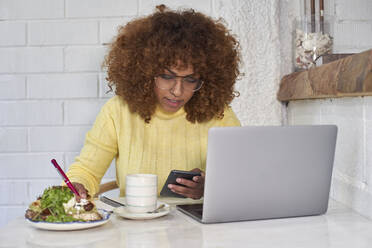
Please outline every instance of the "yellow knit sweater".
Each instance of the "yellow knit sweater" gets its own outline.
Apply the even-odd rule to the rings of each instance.
[[[191,123],[185,119],[186,114],[183,108],[175,113],[167,113],[158,108],[148,124],[137,114],[131,113],[127,104],[116,95],[106,103],[101,110],[91,130],[87,133],[84,146],[76,160],[70,167],[67,174],[71,181],[82,183],[92,196],[98,192],[100,182],[112,160],[116,157],[116,180],[120,190],[120,196],[125,195],[125,179],[127,174],[138,173],[149,173],[158,175],[158,191],[159,193],[171,169],[188,170],[195,168],[205,169],[208,128],[215,126],[239,126],[240,122],[230,108],[225,108],[224,119],[214,119],[205,123]]]

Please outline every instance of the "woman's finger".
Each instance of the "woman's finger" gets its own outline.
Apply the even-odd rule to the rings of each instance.
[[[81,197],[77,197],[78,203],[80,200],[80,198],[86,199],[87,197],[87,191],[83,185],[79,183],[72,183],[75,188],[78,192],[80,196]]]
[[[196,188],[198,185],[198,183],[193,181],[181,178],[177,178],[176,181],[178,183],[186,186],[192,188]]]
[[[198,188],[190,188],[182,186],[171,184],[168,187],[170,188],[172,192],[182,195],[189,198],[195,199],[199,199],[202,197],[203,191],[202,189]]]
[[[194,176],[193,179],[193,181],[199,183],[200,185],[200,183],[204,184],[204,178],[201,176]]]
[[[176,185],[170,184],[170,187],[169,188],[174,192],[178,194],[181,194],[186,196],[187,195],[192,195],[194,190],[194,189],[178,185]]]
[[[169,190],[170,188],[173,192],[180,193],[185,193],[183,194],[189,193],[190,189],[186,187],[178,185],[170,184],[168,186]]]
[[[193,172],[202,173],[202,172],[199,168],[195,168],[190,171]]]

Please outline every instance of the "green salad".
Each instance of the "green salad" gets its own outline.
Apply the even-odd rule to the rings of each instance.
[[[25,216],[29,219],[35,221],[58,222],[86,221],[93,220],[91,216],[93,213],[96,219],[102,217],[97,213],[96,209],[92,203],[88,201],[84,206],[79,209],[77,214],[76,208],[76,204],[75,199],[71,200],[75,196],[68,187],[64,186],[53,186],[44,190],[43,194],[35,201],[30,204]],[[90,219],[84,218],[89,214]]]

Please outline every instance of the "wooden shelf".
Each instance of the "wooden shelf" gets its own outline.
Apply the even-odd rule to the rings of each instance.
[[[372,49],[361,53],[356,54],[305,71],[297,72],[292,73],[283,77],[280,83],[280,87],[277,96],[277,100],[285,102],[295,100],[310,99],[329,98],[359,96],[372,96]]]

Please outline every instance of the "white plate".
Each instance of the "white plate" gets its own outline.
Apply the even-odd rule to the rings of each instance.
[[[102,209],[98,209],[99,214],[104,218],[100,220],[99,220],[83,222],[79,221],[70,222],[54,223],[42,221],[33,221],[29,219],[25,219],[33,226],[40,229],[49,230],[77,230],[90,228],[102,225],[108,222],[110,217],[110,213],[107,211]]]
[[[158,213],[133,213],[128,211],[125,206],[119,207],[114,209],[114,213],[124,218],[136,220],[144,220],[157,218],[168,214],[170,211],[170,207],[168,204],[161,202],[158,201],[157,203],[157,207],[162,204],[166,205],[164,207],[160,209]]]

